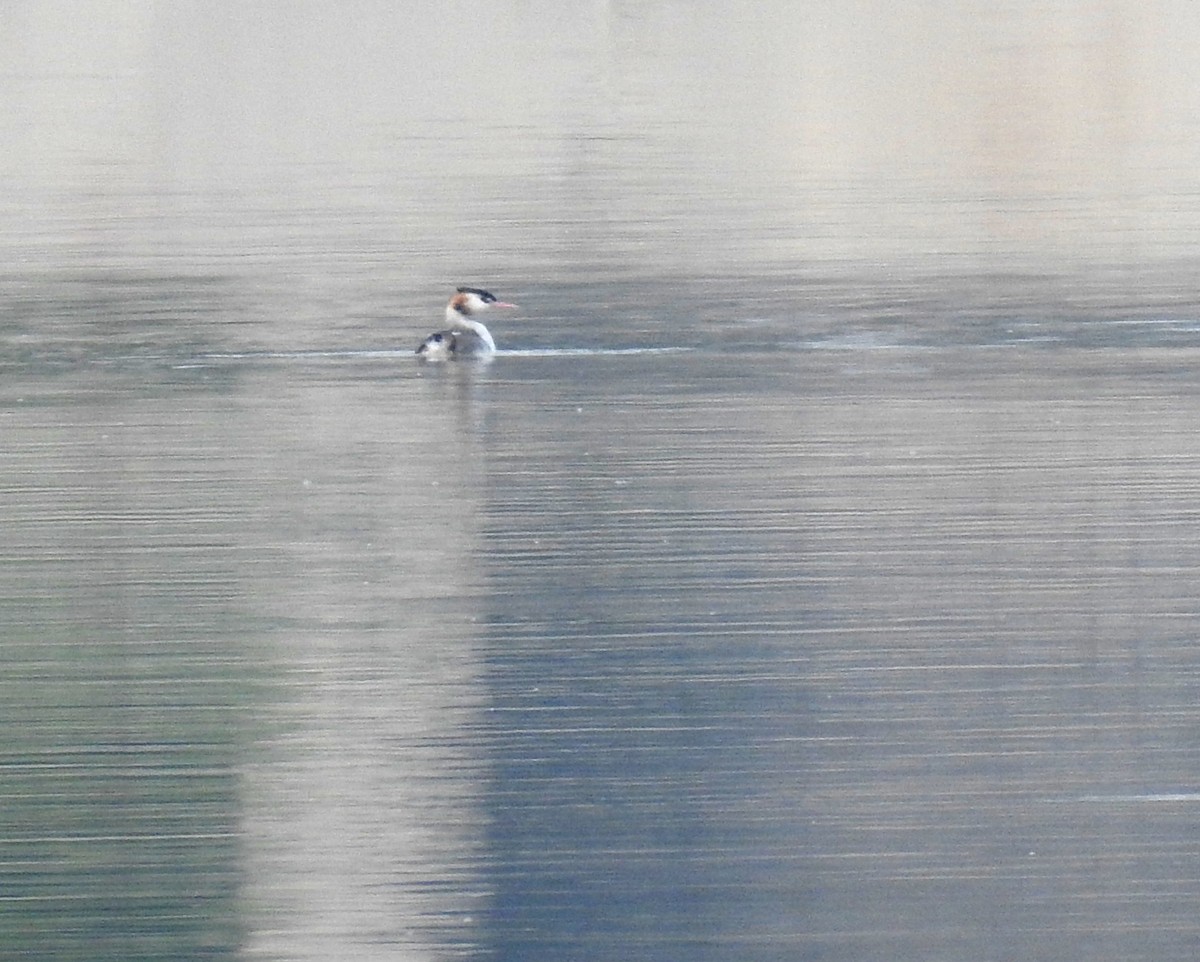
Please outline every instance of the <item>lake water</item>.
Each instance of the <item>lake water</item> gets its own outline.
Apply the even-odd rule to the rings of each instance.
[[[0,11],[0,525],[0,956],[30,960],[763,960],[1193,960],[1200,951],[1200,254],[1200,63],[1194,55],[1200,8],[1183,1],[931,5],[641,2],[277,3],[31,0]],[[420,364],[412,354],[457,284],[482,285],[522,305],[491,324],[502,351],[490,364]]]

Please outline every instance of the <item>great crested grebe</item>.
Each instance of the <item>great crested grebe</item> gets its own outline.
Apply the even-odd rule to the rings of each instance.
[[[473,317],[490,308],[513,308],[517,305],[500,301],[491,293],[480,288],[459,287],[447,305],[445,313],[447,329],[428,335],[415,351],[422,359],[435,360],[454,358],[487,356],[495,352],[496,345],[486,326]]]

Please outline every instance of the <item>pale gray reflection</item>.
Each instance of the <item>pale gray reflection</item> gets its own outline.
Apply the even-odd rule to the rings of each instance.
[[[153,261],[240,273],[249,264],[273,290],[272,334],[308,335],[325,319],[313,301],[326,295],[331,305],[356,296],[335,268],[365,265],[397,290],[430,291],[454,278],[521,278],[551,285],[583,276],[760,277],[779,283],[803,274],[832,275],[901,295],[916,274],[990,276],[999,271],[1070,277],[1058,299],[1081,293],[1079,271],[1113,272],[1114,287],[1158,293],[1187,288],[1157,271],[1193,262],[1193,152],[1200,74],[1186,47],[1197,20],[1191,3],[1080,2],[989,5],[967,0],[916,10],[871,3],[760,6],[744,0],[681,12],[675,3],[592,2],[565,9],[551,2],[387,5],[359,0],[345,10],[312,3],[263,3],[251,8],[91,0],[76,17],[56,3],[32,3],[4,15],[7,95],[0,109],[0,201],[12,226],[0,243],[37,268],[92,268]]]
[[[248,583],[247,618],[269,627],[278,673],[272,683],[267,735],[254,746],[239,782],[248,955],[270,958],[442,958],[445,951],[468,949],[485,892],[481,878],[483,759],[467,734],[476,727],[483,698],[478,637],[482,608],[477,539],[479,457],[471,423],[474,385],[453,369],[420,375],[415,364],[380,361],[262,362],[243,378],[247,438],[270,438],[252,468],[261,512],[242,534],[244,545],[260,558]]]

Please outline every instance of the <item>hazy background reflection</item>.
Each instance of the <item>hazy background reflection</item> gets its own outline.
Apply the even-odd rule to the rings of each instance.
[[[0,943],[13,959],[103,959],[1194,959],[1197,948],[1197,493],[1197,277],[1200,9],[1186,2],[838,3],[261,2],[235,8],[186,0],[35,0],[0,7],[0,466],[0,719]],[[488,366],[419,367],[410,353],[460,283],[483,284],[523,305],[493,327],[504,353]]]

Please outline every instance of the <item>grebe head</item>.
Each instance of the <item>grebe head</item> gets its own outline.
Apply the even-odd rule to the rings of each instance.
[[[482,312],[490,308],[515,308],[517,305],[501,301],[490,292],[479,288],[465,287],[459,287],[447,306],[446,315],[448,321],[452,322],[458,318],[471,316]]]
[[[455,352],[457,339],[453,332],[439,332],[429,335],[416,350],[417,354],[427,360],[441,360],[451,356]]]

